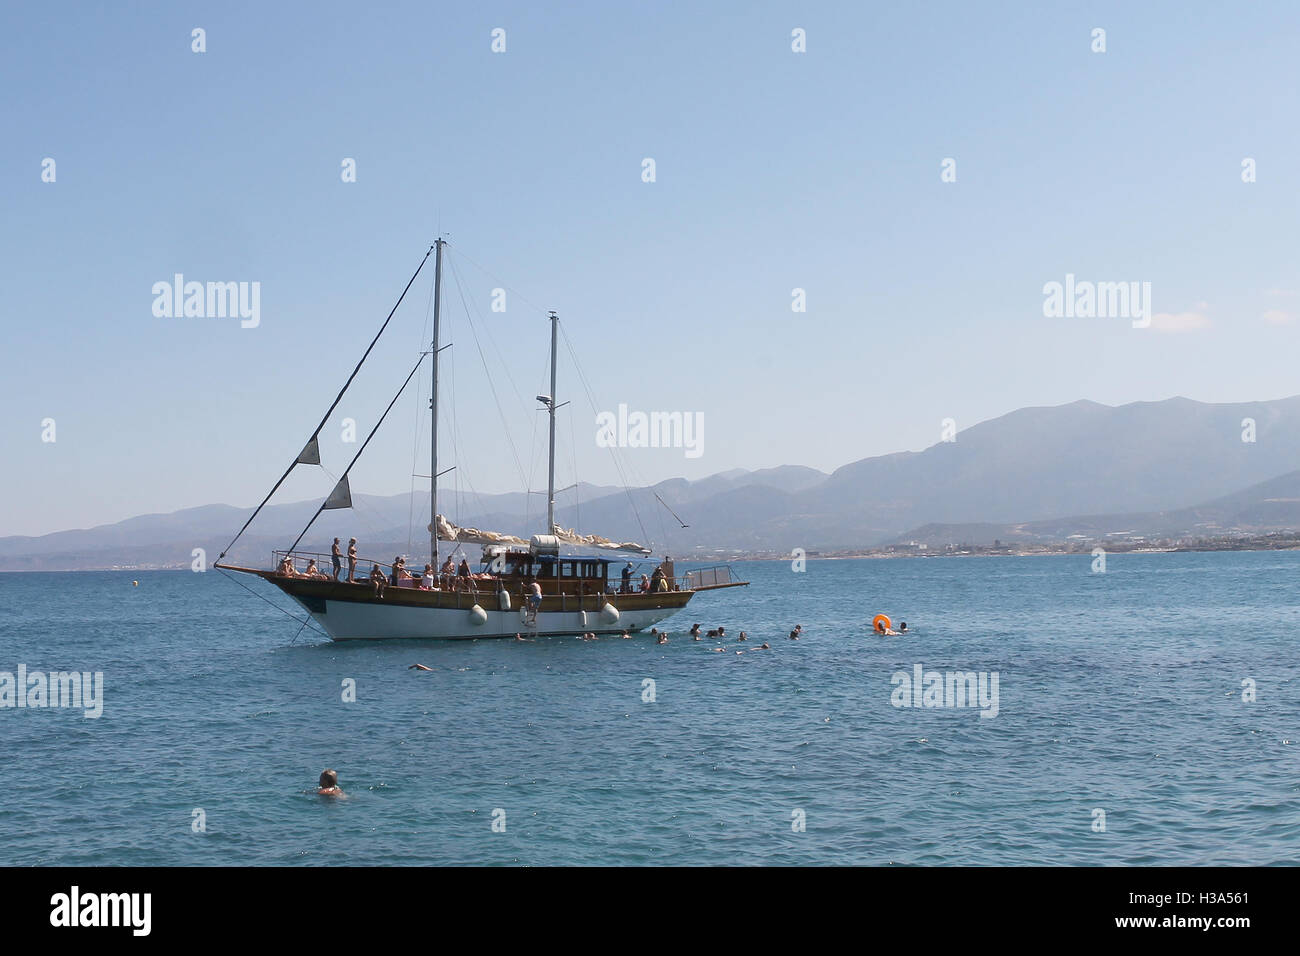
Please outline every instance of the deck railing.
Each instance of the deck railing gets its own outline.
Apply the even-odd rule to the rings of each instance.
[[[669,580],[669,590],[678,591],[725,586],[736,583],[730,565],[715,565],[684,570]],[[304,575],[309,560],[316,559],[318,573],[333,579],[332,554],[319,552],[274,550],[272,554],[272,566],[278,570],[284,557],[290,558],[298,575]],[[497,592],[498,587],[486,588],[482,579],[443,574],[435,571],[435,580],[440,589],[461,591],[473,594]],[[592,597],[599,593],[584,579],[547,577],[535,579],[543,583],[558,582],[559,588],[556,597]],[[380,567],[390,587],[405,586],[392,584],[394,565],[358,557],[354,583],[368,583],[371,567]],[[492,582],[502,584],[513,594],[525,595],[528,583],[522,578],[502,576],[493,576]],[[628,591],[622,590],[621,581],[609,579],[604,593],[609,595],[642,593],[638,576],[630,581]],[[340,581],[347,581],[347,553],[341,556]],[[405,569],[411,576],[416,587],[423,576],[423,570]],[[563,590],[566,583],[574,586],[572,591]]]

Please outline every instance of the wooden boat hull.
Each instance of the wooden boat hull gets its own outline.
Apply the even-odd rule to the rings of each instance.
[[[334,641],[412,639],[416,640],[467,639],[578,635],[587,632],[614,634],[637,632],[661,622],[686,606],[696,592],[691,590],[645,594],[547,595],[533,625],[525,622],[518,595],[510,595],[508,608],[503,609],[500,595],[462,591],[428,591],[388,586],[382,599],[376,597],[370,585],[278,576],[269,572],[232,568],[261,576],[299,603]],[[607,604],[617,612],[616,616],[605,609]]]

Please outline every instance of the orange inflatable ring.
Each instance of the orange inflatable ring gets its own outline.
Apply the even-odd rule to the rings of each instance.
[[[875,632],[883,634],[892,629],[892,621],[888,616],[882,613],[875,616],[872,623]]]

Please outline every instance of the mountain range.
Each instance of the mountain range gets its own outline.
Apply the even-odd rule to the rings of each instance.
[[[934,545],[959,542],[1101,540],[1118,533],[1152,537],[1300,529],[1300,396],[1262,402],[1211,404],[1180,398],[1112,406],[1084,400],[1061,406],[1024,408],[965,429],[923,450],[863,458],[828,473],[796,465],[753,471],[737,469],[692,481],[678,478],[634,490],[583,484],[559,497],[557,522],[619,540],[649,541],[657,552],[683,557],[768,552],[847,550],[909,540]],[[146,515],[90,529],[0,538],[0,570],[189,566],[193,548],[203,548],[211,561],[250,514],[250,509],[209,504],[164,515]],[[427,499],[405,495],[377,497],[354,494],[355,510],[326,512],[301,547],[325,552],[333,535],[358,537],[363,555],[388,560],[396,553],[418,553],[427,536]],[[527,536],[542,531],[541,498],[513,492],[448,503],[449,517],[458,524]],[[289,545],[320,503],[312,501],[268,506],[227,560],[267,564],[272,549]]]

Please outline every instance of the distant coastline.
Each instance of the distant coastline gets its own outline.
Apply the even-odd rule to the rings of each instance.
[[[1300,530],[1251,535],[1227,535],[1190,539],[1147,541],[1103,541],[977,545],[963,544],[934,547],[911,545],[890,545],[872,548],[808,551],[802,556],[809,561],[867,559],[980,557],[1009,556],[1021,557],[1074,555],[1091,556],[1100,547],[1107,555],[1237,551],[1279,551],[1300,550]],[[0,574],[47,573],[188,571],[194,573],[189,561],[167,564],[148,564],[77,568],[0,568]],[[795,558],[792,552],[762,552],[713,553],[696,557],[678,554],[672,556],[682,565],[735,562],[789,562]]]
[[[1017,556],[1090,555],[1099,547],[1108,554],[1209,552],[1232,551],[1273,551],[1300,550],[1300,531],[1284,531],[1250,535],[1225,535],[1200,538],[1150,541],[1111,541],[1020,543],[985,545],[948,545],[940,547],[895,545],[861,549],[809,551],[803,556],[808,560],[822,560],[961,557],[970,556]],[[791,561],[793,555],[764,552],[727,558],[733,561]]]

